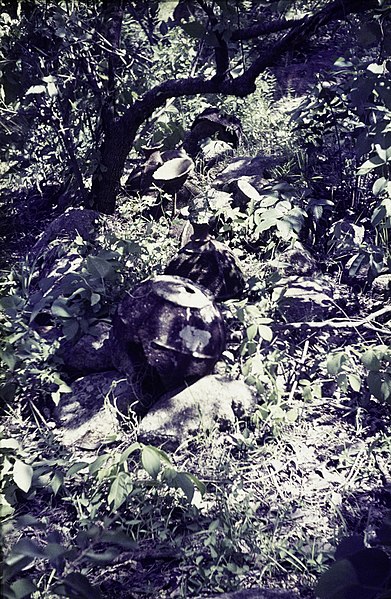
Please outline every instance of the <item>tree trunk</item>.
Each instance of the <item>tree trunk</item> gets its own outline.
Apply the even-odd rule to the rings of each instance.
[[[115,210],[116,200],[120,185],[120,179],[122,175],[125,161],[132,147],[138,127],[133,130],[124,130],[123,121],[119,120],[106,128],[104,141],[100,150],[100,160],[99,165],[94,174],[89,204],[93,209],[106,214],[113,214]]]

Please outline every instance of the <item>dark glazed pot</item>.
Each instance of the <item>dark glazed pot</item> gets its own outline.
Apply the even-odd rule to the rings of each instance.
[[[207,288],[213,295],[217,301],[223,301],[229,299],[242,297],[245,286],[245,279],[238,260],[231,250],[223,244],[207,236],[197,238],[194,234],[189,243],[182,248],[177,255],[168,265],[165,270],[166,274],[175,275],[187,278],[200,285]]]
[[[136,371],[144,379],[144,383],[152,394],[182,385],[186,381],[194,380],[210,373],[225,347],[225,334],[222,316],[208,291],[186,279],[170,276],[159,276],[142,283],[124,296],[114,317],[111,341],[114,365],[132,379]]]

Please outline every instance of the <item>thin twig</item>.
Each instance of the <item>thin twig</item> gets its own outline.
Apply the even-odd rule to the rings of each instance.
[[[337,319],[332,319],[321,321],[309,321],[286,323],[279,325],[275,325],[279,328],[298,328],[302,327],[315,328],[315,329],[328,327],[335,328],[352,328],[363,327],[368,328],[367,325],[377,318],[387,313],[391,312],[391,306],[387,306],[359,320]]]
[[[309,339],[306,339],[303,349],[301,357],[299,362],[300,366],[298,370],[296,370],[296,374],[295,379],[292,385],[288,400],[288,403],[292,401],[298,385],[299,375],[300,377],[302,367],[306,359],[309,347]]]

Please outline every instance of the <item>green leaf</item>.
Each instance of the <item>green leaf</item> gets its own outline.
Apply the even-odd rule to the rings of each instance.
[[[178,472],[174,480],[175,485],[183,491],[190,504],[192,500],[194,495],[194,484],[188,474],[184,472]]]
[[[72,476],[81,470],[82,470],[88,466],[89,465],[88,462],[76,462],[70,467],[66,473],[66,476]]]
[[[109,548],[104,551],[100,552],[88,551],[84,554],[86,558],[95,563],[102,564],[107,564],[112,562],[117,557],[119,553],[118,549],[114,548]]]
[[[43,550],[35,543],[27,537],[23,537],[12,547],[12,555],[21,555],[25,557],[27,556],[31,557],[36,558],[42,557],[44,554]]]
[[[375,148],[376,152],[380,159],[384,161],[384,162],[388,162],[390,160],[391,156],[391,148],[388,147],[384,148],[380,145],[382,144],[377,143],[376,145],[375,143]]]
[[[44,549],[45,556],[46,555],[50,560],[54,560],[61,556],[65,554],[69,551],[68,548],[62,546],[61,544],[53,542],[48,542]]]
[[[46,93],[46,86],[44,85],[34,85],[36,86],[31,86],[25,93],[26,97],[28,95],[33,95],[31,94],[37,95]]]
[[[334,376],[338,374],[340,371],[343,364],[346,360],[346,357],[344,353],[338,352],[340,353],[334,353],[328,356],[327,363],[327,370],[329,374]]]
[[[376,207],[373,211],[371,218],[371,222],[374,227],[376,227],[387,217],[387,213],[386,206],[382,203]]]
[[[62,328],[63,333],[67,340],[71,340],[75,338],[79,331],[79,324],[77,320],[68,320],[63,323]]]
[[[255,232],[257,235],[276,226],[278,220],[275,216],[265,215],[264,215],[261,221],[257,227],[256,226]]]
[[[378,156],[379,155],[374,155],[369,159],[362,164],[357,171],[357,175],[365,175],[372,171],[380,166],[385,164],[385,161]]]
[[[249,341],[252,341],[256,335],[258,331],[258,328],[256,324],[252,324],[248,326],[246,330],[246,334]]]
[[[101,594],[98,588],[92,586],[86,577],[79,573],[71,573],[66,576],[63,582],[65,586],[72,591],[76,591],[78,599],[101,599]],[[58,592],[57,587],[55,587],[55,592]],[[74,596],[74,593],[71,594]]]
[[[93,306],[99,303],[101,298],[101,297],[98,293],[94,293],[94,291],[91,295],[91,306]]]
[[[107,462],[110,456],[108,454],[104,454],[100,456],[97,457],[89,466],[89,470],[90,474],[94,474],[102,468]]]
[[[6,365],[11,372],[13,372],[17,363],[17,359],[14,353],[3,351],[1,349],[0,353],[0,357],[1,359]]]
[[[291,224],[286,220],[282,219],[277,221],[276,225],[282,239],[286,241],[288,241],[292,236],[293,230]]]
[[[87,267],[89,272],[93,275],[102,279],[113,278],[111,277],[116,274],[112,266],[108,261],[97,256],[89,256],[87,259]]]
[[[59,318],[72,318],[75,316],[71,309],[67,306],[64,300],[60,299],[54,301],[51,307],[51,313]]]
[[[137,543],[134,539],[130,537],[121,530],[110,530],[112,531],[107,531],[102,534],[100,539],[102,543],[110,543],[121,547],[127,549],[137,549]]]
[[[278,201],[278,195],[267,195],[262,199],[261,204],[261,205],[264,209],[265,208],[275,205]]]
[[[55,471],[55,472],[51,480],[50,485],[52,489],[55,496],[56,496],[59,490],[62,486],[63,485],[64,477],[63,473],[60,471]]]
[[[37,591],[37,587],[28,579],[24,578],[15,581],[11,586],[11,589],[15,595],[15,599],[22,599],[29,596],[33,593]]]
[[[11,449],[12,450],[17,450],[20,448],[20,444],[16,439],[10,438],[0,439],[0,449],[3,450]]]
[[[28,527],[33,527],[41,529],[46,527],[45,523],[30,514],[27,514],[20,516],[14,520],[15,528],[20,529],[24,529]]]
[[[352,374],[348,374],[348,377],[349,383],[352,389],[357,392],[360,391],[361,385],[361,379],[358,375]]]
[[[193,475],[189,473],[186,473],[187,475],[193,483],[194,485],[199,491],[202,497],[206,492],[206,488],[205,484],[196,477]]]
[[[119,464],[126,462],[131,454],[140,449],[140,444],[137,442],[135,442],[126,449],[121,455],[119,462]]]
[[[15,555],[11,554],[11,556],[8,556],[4,562],[3,575],[3,580],[4,582],[13,578],[17,574],[22,571],[33,561],[34,557],[30,556],[20,555]]]
[[[365,352],[361,355],[361,360],[365,367],[372,371],[379,371],[381,366],[381,363],[378,356],[374,350],[370,349]]]
[[[14,464],[13,471],[13,479],[18,488],[26,493],[30,490],[33,476],[33,468],[20,460],[16,459]]]
[[[265,325],[261,324],[258,325],[258,332],[261,338],[269,342],[272,340],[273,336],[273,332],[271,328]]]
[[[347,373],[342,371],[343,372],[338,373],[336,378],[337,382],[337,384],[343,392],[346,392],[347,391],[348,383],[348,378]]]
[[[129,474],[125,472],[120,472],[111,484],[108,496],[108,503],[113,505],[113,510],[116,511],[124,502],[132,491],[133,487],[132,480]]]
[[[387,188],[387,180],[385,177],[381,177],[376,180],[374,184],[373,183],[372,191],[375,196],[378,196],[381,192]]]
[[[369,372],[367,379],[368,386],[371,393],[375,398],[381,401],[387,402],[391,402],[391,376],[386,373],[374,372]]]
[[[156,479],[160,471],[161,467],[161,461],[159,453],[154,447],[150,446],[145,446],[142,450],[141,458],[143,467],[152,478]]]
[[[168,465],[171,465],[171,462],[169,457],[167,453],[164,451],[162,449],[153,447],[153,449],[157,452],[160,457],[162,461]]]

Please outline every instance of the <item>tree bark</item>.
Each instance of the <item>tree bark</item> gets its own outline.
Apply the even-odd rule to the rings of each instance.
[[[125,130],[120,119],[116,121],[106,131],[104,140],[100,150],[99,168],[94,173],[89,202],[90,207],[106,214],[113,214],[116,206],[116,198],[118,194],[125,161],[132,147],[137,132],[138,126]]]
[[[321,27],[335,20],[344,19],[350,14],[378,8],[378,0],[367,0],[363,4],[362,0],[334,0],[317,12],[296,22],[288,32],[280,39],[271,43],[265,50],[240,77],[233,79],[228,76],[222,78],[220,72],[210,79],[195,78],[167,80],[147,92],[138,100],[119,118],[113,117],[105,128],[104,140],[101,149],[100,164],[93,178],[90,200],[90,205],[102,213],[113,213],[125,161],[132,147],[138,129],[142,124],[149,117],[170,98],[203,94],[220,94],[244,97],[254,92],[256,88],[255,82],[257,78],[265,69],[274,65],[287,50],[306,41]],[[237,30],[234,34],[235,39],[248,38],[245,31]],[[254,36],[253,28],[250,37]]]

